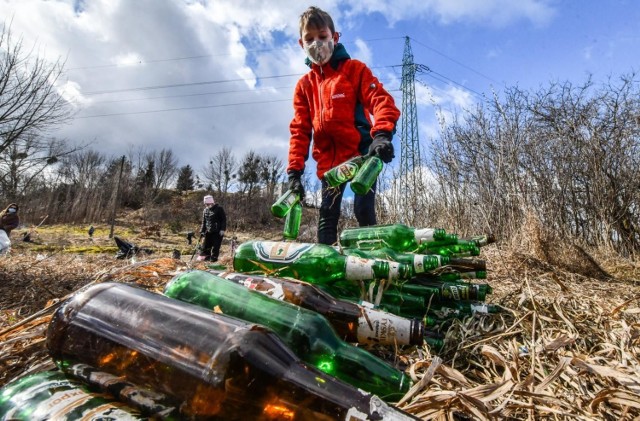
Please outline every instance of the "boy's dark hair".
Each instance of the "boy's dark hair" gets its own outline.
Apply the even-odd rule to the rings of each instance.
[[[300,17],[300,36],[302,36],[302,32],[308,27],[318,29],[326,26],[331,30],[332,34],[335,33],[335,29],[333,21],[330,15],[326,12],[319,8],[314,6],[310,6]]]

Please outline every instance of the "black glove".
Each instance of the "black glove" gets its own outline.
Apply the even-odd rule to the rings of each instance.
[[[368,152],[368,156],[378,155],[384,163],[390,163],[395,156],[394,153],[394,148],[391,142],[391,135],[387,132],[379,132],[376,133],[370,146]]]
[[[301,201],[304,201],[305,195],[305,191],[301,179],[303,171],[294,170],[290,170],[288,173],[289,189],[300,196]]]

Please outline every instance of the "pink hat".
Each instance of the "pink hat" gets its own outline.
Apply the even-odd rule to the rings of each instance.
[[[210,195],[206,195],[204,198],[204,204],[213,204],[215,203],[213,197]]]

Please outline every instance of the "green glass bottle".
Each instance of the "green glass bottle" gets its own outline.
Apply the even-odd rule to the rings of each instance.
[[[354,178],[357,173],[365,161],[365,156],[357,156],[332,168],[323,174],[324,179],[330,187],[336,187]]]
[[[412,282],[416,282],[419,283],[423,280],[432,281],[439,281],[454,282],[463,280],[478,279],[487,279],[487,272],[482,270],[476,270],[478,271],[458,272],[460,271],[448,272],[436,272],[425,273],[419,274],[412,278]]]
[[[416,284],[408,282],[402,285],[394,286],[404,292],[414,295],[426,296],[427,300],[430,296],[439,301],[446,301],[451,300],[456,301],[465,300],[484,301],[486,298],[486,294],[492,292],[491,287],[487,284],[461,283],[449,282],[445,281],[423,280],[420,284]],[[434,290],[438,293],[433,295]]]
[[[358,195],[363,195],[367,194],[375,182],[383,167],[383,162],[378,156],[371,156],[367,158],[351,181],[350,185],[353,192]]]
[[[485,260],[473,257],[449,257],[449,262],[448,267],[456,271],[461,272],[484,271],[486,275],[487,266]]]
[[[296,305],[274,299],[225,279],[203,271],[190,271],[175,276],[167,285],[164,291],[166,296],[210,309],[216,308],[224,314],[266,326],[275,332],[299,358],[315,367],[352,385],[377,395],[388,401],[398,400],[407,392],[411,385],[409,377],[363,349],[350,345],[339,338],[325,317],[318,313],[300,307]]]
[[[302,206],[299,202],[294,204],[290,211],[286,214],[283,233],[283,237],[287,240],[293,240],[297,239],[299,232],[303,210]]]
[[[436,318],[442,319],[453,318],[461,318],[475,314],[491,314],[500,312],[500,307],[495,305],[482,302],[472,301],[447,301],[449,302],[431,303],[428,313],[429,314]]]
[[[482,234],[480,235],[472,236],[467,238],[463,238],[462,240],[474,242],[479,247],[483,247],[489,244],[495,243],[496,239],[495,235],[491,234]]]
[[[359,257],[385,259],[405,264],[411,268],[414,275],[435,269],[448,264],[450,259],[446,256],[417,254],[413,253],[404,253],[398,252],[388,247],[384,247],[370,250],[350,249],[342,249],[344,255],[355,255]]]
[[[324,244],[262,241],[250,241],[242,244],[236,249],[233,262],[234,270],[243,273],[265,274],[271,276],[290,277],[314,284],[320,284],[340,279],[353,280],[380,279],[409,279],[412,275],[412,270],[405,264],[383,260],[365,259],[354,256],[344,256],[332,247]]]
[[[447,233],[444,229],[434,228],[415,229],[402,224],[389,224],[385,225],[380,225],[345,229],[341,232],[339,240],[340,244],[343,248],[356,248],[369,250],[387,247],[400,252],[417,252],[420,244],[427,242],[446,238]]]
[[[134,384],[163,394],[179,408],[182,419],[267,420],[407,420],[416,418],[386,404],[379,398],[336,379],[300,360],[279,338],[274,332],[263,326],[221,314],[136,287],[120,283],[101,283],[83,290],[64,302],[54,314],[47,333],[47,347],[52,358],[57,365],[85,364]]]
[[[362,306],[352,302],[340,300],[335,298],[313,285],[299,280],[207,270],[212,274],[223,278],[276,299],[288,302],[316,312],[324,316],[329,322],[341,339],[347,342],[356,342],[361,344],[402,345],[419,345],[423,343],[424,325],[417,319],[407,319],[369,307]]]
[[[431,254],[438,254],[444,256],[456,256],[460,257],[467,256],[478,256],[480,253],[480,249],[475,243],[470,241],[458,240],[458,242],[454,244],[445,244],[434,242],[422,245],[420,248],[420,252]]]
[[[299,203],[300,199],[299,195],[291,190],[287,190],[286,192],[281,195],[271,207],[271,211],[274,216],[281,218],[283,218],[289,213],[296,203]]]
[[[0,420],[14,421],[21,420],[27,421],[40,420],[72,421],[79,420],[118,420],[129,421],[150,419],[133,409],[117,401],[109,395],[94,392],[77,380],[69,378],[59,371],[46,371],[29,375],[13,380],[0,390]]]

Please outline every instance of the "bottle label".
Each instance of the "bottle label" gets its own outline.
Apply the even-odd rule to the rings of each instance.
[[[30,419],[66,419],[68,414],[79,409],[97,396],[100,397],[103,395],[92,395],[80,389],[74,387],[65,381],[53,380],[48,380],[42,382],[25,392],[28,396],[24,395],[26,401],[32,400],[42,393],[48,393],[48,391],[58,389],[58,391],[52,394],[45,399],[38,400],[35,409],[30,415]],[[89,407],[82,411],[82,419],[92,420],[97,419],[114,419],[130,421],[142,419],[117,407],[122,404],[116,403],[104,403],[104,400],[99,406]],[[19,407],[7,412],[3,419],[14,419],[25,408]],[[60,390],[61,386],[64,390]]]
[[[418,244],[433,241],[435,240],[434,236],[435,232],[435,230],[431,228],[426,228],[424,229],[416,229],[414,233],[415,239]]]
[[[342,183],[351,179],[355,176],[359,167],[357,164],[351,161],[348,161],[336,168],[336,179]]]
[[[489,313],[489,309],[487,305],[483,303],[484,304],[475,305],[477,304],[470,304],[471,311],[474,313],[478,313],[487,314]]]
[[[359,317],[357,335],[359,343],[393,345],[406,345],[410,344],[411,325],[412,321],[408,319],[396,316],[392,314],[373,309],[363,308],[361,316]]]
[[[280,242],[264,241],[253,242],[254,252],[259,259],[270,262],[283,263],[292,263],[299,259],[303,254],[314,246],[314,244],[306,243]]]
[[[109,373],[100,371],[93,367],[82,363],[69,365],[65,370],[70,375],[86,384],[98,387],[98,388],[124,400],[139,409],[141,408],[147,412],[157,414],[169,414],[176,411],[175,407],[163,405],[163,402],[167,401],[167,397],[161,393],[139,387],[126,381],[121,377],[116,376]]]
[[[362,258],[354,256],[346,256],[345,277],[348,280],[367,280],[375,278],[373,267],[375,260]],[[397,267],[396,270],[397,273]]]
[[[415,254],[414,257],[414,263],[413,265],[415,273],[421,273],[425,272],[424,261],[424,255]]]

